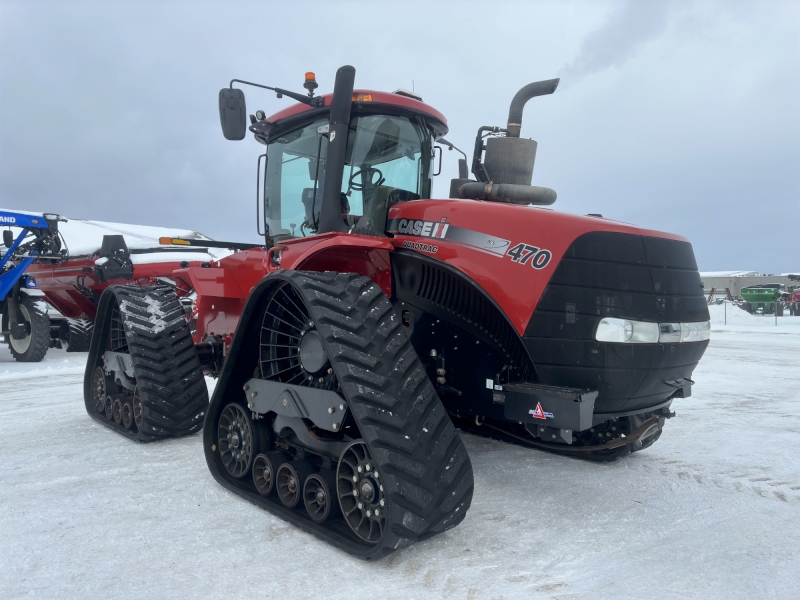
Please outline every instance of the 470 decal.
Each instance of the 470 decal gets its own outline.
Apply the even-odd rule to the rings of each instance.
[[[547,266],[552,257],[551,251],[523,243],[519,243],[507,251],[506,255],[510,257],[512,261],[523,265],[529,263],[535,269],[541,269]]]

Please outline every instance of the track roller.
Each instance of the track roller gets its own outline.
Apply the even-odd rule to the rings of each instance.
[[[123,426],[127,429],[132,429],[134,426],[133,410],[133,406],[131,401],[127,401],[123,403],[122,412],[122,418]]]
[[[114,422],[118,425],[122,423],[122,409],[123,403],[119,398],[115,398],[113,402],[113,418]]]
[[[317,523],[321,523],[332,517],[336,516],[340,513],[338,497],[335,494],[335,478],[331,473],[321,472],[312,474],[307,477],[303,486],[303,499],[306,510],[313,521]]]
[[[274,488],[275,478],[277,467],[287,461],[287,456],[284,452],[277,451],[257,455],[253,461],[253,466],[252,471],[254,484],[260,495],[269,495]]]
[[[113,420],[113,401],[110,396],[106,396],[104,406],[104,415],[109,421]]]
[[[275,487],[279,498],[283,505],[290,509],[297,506],[303,494],[302,492],[306,478],[312,474],[315,470],[312,465],[304,461],[292,461],[281,464],[278,468],[275,479]]]

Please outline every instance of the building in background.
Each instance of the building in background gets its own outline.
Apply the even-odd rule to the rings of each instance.
[[[762,286],[766,284],[781,284],[781,291],[789,291],[791,287],[800,285],[800,272],[775,275],[766,275],[751,271],[715,271],[700,273],[702,284],[706,294],[710,294],[711,290],[715,289],[717,294],[723,295],[727,287],[734,298],[741,298],[741,289],[756,286]]]

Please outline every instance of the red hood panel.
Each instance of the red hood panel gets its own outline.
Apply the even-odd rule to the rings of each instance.
[[[395,248],[411,250],[443,261],[467,275],[491,295],[507,315],[521,336],[524,332],[539,299],[562,257],[574,240],[583,234],[596,231],[605,231],[686,241],[683,237],[595,217],[573,215],[542,208],[471,200],[425,200],[399,204],[390,209],[387,230],[395,234],[394,242]]]

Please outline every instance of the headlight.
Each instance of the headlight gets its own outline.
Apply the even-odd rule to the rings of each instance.
[[[685,323],[681,324],[681,342],[692,342],[710,340],[710,321],[703,322]]]
[[[607,318],[602,319],[598,325],[595,337],[598,341],[612,342],[617,343],[656,343],[659,339],[659,331],[658,324],[654,323],[642,322],[616,318]]]
[[[600,320],[596,330],[595,337],[596,341],[619,343],[676,343],[705,341],[710,339],[710,321],[689,323],[654,323],[607,317]]]

